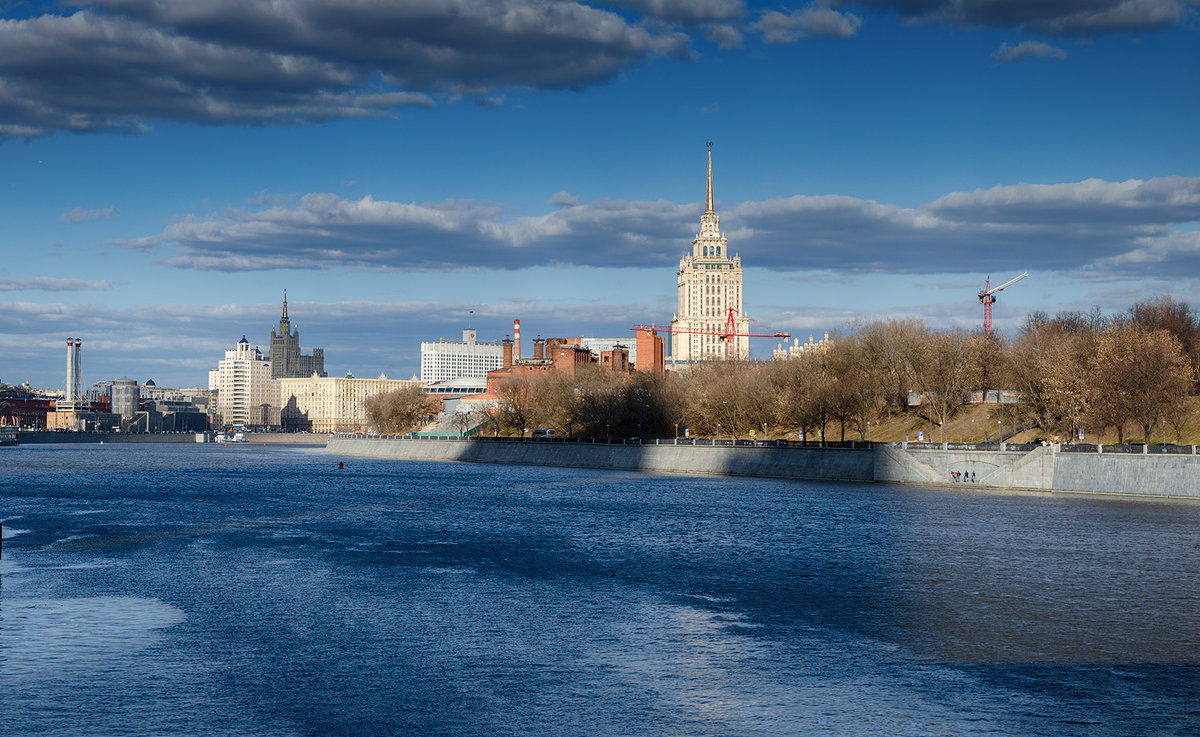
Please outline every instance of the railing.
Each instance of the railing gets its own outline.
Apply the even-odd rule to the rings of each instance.
[[[370,441],[377,440],[445,441],[507,443],[566,443],[586,445],[633,445],[735,447],[765,447],[797,449],[869,450],[878,444],[918,451],[931,450],[1010,452],[1029,452],[1041,447],[1051,447],[1056,452],[1067,453],[1185,455],[1200,455],[1196,445],[1147,445],[1139,444],[1115,445],[1078,444],[1064,445],[1044,445],[1040,443],[1005,443],[995,442],[973,443],[934,443],[912,442],[878,443],[867,441],[813,441],[767,440],[695,438],[628,438],[582,437],[526,438],[498,436],[428,435],[386,435],[343,433],[333,433],[332,438]]]
[[[386,440],[437,441],[512,443],[569,443],[587,445],[637,445],[735,447],[767,447],[801,449],[823,448],[828,449],[868,450],[875,444],[868,441],[846,441],[806,442],[783,440],[768,440],[693,438],[629,438],[581,437],[525,438],[501,436],[426,435],[422,434],[385,435],[348,433],[332,433],[331,438],[361,440]]]

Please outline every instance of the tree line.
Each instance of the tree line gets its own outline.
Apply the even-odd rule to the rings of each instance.
[[[536,428],[554,428],[559,435],[602,438],[672,437],[689,429],[692,436],[722,437],[775,436],[836,439],[867,439],[871,426],[898,415],[919,416],[939,427],[959,413],[971,391],[1015,390],[1021,401],[994,407],[1009,423],[1037,427],[1048,439],[1067,440],[1085,426],[1095,431],[1114,429],[1122,443],[1131,427],[1148,440],[1155,427],[1170,425],[1178,442],[1188,417],[1186,398],[1197,391],[1200,374],[1200,320],[1189,304],[1165,296],[1142,302],[1117,315],[1105,316],[1098,311],[1029,314],[1013,340],[960,330],[934,330],[918,319],[894,319],[850,324],[822,348],[808,350],[788,360],[734,363],[712,362],[663,375],[614,373],[586,366],[572,379],[556,373],[510,379],[501,384],[491,420],[497,433],[522,436]],[[404,425],[379,414],[379,420],[394,428]]]

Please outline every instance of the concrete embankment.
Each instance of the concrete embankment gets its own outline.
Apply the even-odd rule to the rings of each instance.
[[[1200,498],[1200,455],[1192,454],[1064,453],[1054,446],[1038,447],[1031,451],[916,449],[880,444],[867,448],[793,448],[672,445],[612,445],[602,444],[388,439],[331,437],[326,448],[332,454],[390,459],[598,468],[680,474],[701,474],[910,484],[978,488],[1112,494],[1139,496]]]
[[[203,442],[204,434],[186,433],[109,433],[62,431],[21,431],[18,435],[20,444],[90,443],[192,443]]]
[[[860,481],[872,481],[869,449],[830,451],[813,448],[780,449],[765,447],[724,447],[680,445],[629,445],[574,443],[337,438],[330,438],[326,451],[337,454],[396,459],[574,467],[658,472],[673,474],[704,474]]]
[[[61,431],[22,431],[17,434],[20,444],[87,443],[196,443],[212,442],[212,434],[198,433],[108,433]],[[329,438],[327,434],[295,433],[250,433],[246,435],[248,444],[267,445],[279,444],[324,446]]]

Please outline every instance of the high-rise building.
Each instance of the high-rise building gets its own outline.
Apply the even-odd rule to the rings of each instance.
[[[277,330],[272,326],[268,357],[271,370],[271,378],[309,377],[315,374],[323,378],[327,375],[324,368],[324,355],[322,347],[313,349],[312,355],[302,355],[298,328],[292,329],[288,314],[286,289],[284,293],[282,314]]]
[[[421,343],[421,370],[420,379],[427,384],[461,378],[487,379],[487,372],[501,368],[502,363],[502,347],[500,343],[480,343],[476,341],[476,330],[468,328],[463,330],[461,342],[445,341]]]
[[[242,426],[263,423],[264,405],[278,406],[278,385],[271,375],[271,363],[261,355],[259,349],[252,347],[244,335],[234,349],[225,351],[225,357],[215,369],[209,371],[209,389],[217,391],[214,411],[221,416],[224,425]]]
[[[732,308],[734,337],[733,356],[741,361],[749,358],[749,320],[743,313],[743,272],[739,255],[729,256],[726,238],[721,234],[714,204],[711,141],[709,145],[705,210],[701,218],[700,231],[694,239],[692,252],[681,259],[677,276],[678,308],[672,322],[671,361],[675,363],[723,359],[727,356],[727,344],[724,337],[728,330],[728,319]]]

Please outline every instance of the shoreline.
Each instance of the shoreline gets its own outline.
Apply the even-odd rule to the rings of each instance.
[[[143,443],[184,444],[212,444],[211,433],[107,433],[64,431],[25,430],[17,433],[18,445],[56,444]],[[329,438],[327,434],[295,433],[248,433],[247,442],[236,445],[270,445],[281,444],[320,447],[325,446]]]
[[[936,447],[909,448],[877,443],[864,447],[842,448],[676,445],[667,440],[660,444],[629,445],[464,439],[414,439],[332,436],[324,452],[337,455],[411,461],[492,463],[503,465],[533,465],[652,472],[679,475],[745,476],[820,481],[844,481],[994,490],[1075,493],[1139,498],[1200,500],[1200,454],[1153,454],[1062,452],[1059,446],[1043,446],[1028,450],[988,450]]]

